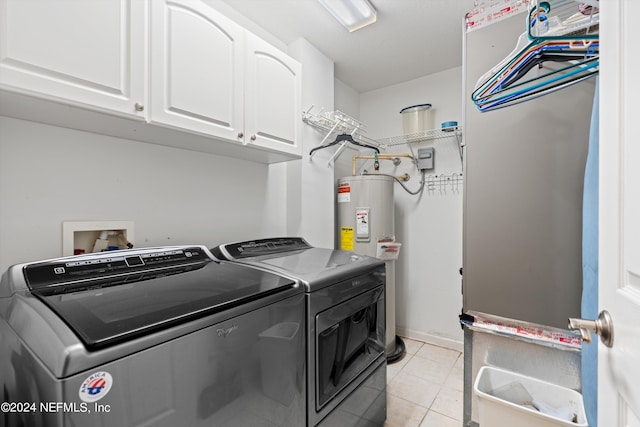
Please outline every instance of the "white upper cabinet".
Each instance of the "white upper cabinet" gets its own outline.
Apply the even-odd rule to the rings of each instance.
[[[151,1],[152,26],[151,45],[151,121],[157,123],[239,142],[243,140],[244,49],[244,30],[239,26],[200,1],[195,0],[159,1]]]
[[[300,63],[244,29],[199,0],[165,0],[152,2],[151,71],[151,121],[157,123],[273,151],[300,156],[301,152],[301,86]]]
[[[301,151],[301,67],[300,63],[285,55],[280,51],[252,34],[247,33],[247,59],[245,97],[245,141],[256,146],[299,155]]]
[[[269,163],[301,158],[301,66],[294,59],[262,40],[200,0],[0,0],[0,114],[30,120],[126,138]]]
[[[144,70],[145,50],[145,2],[139,0],[45,1],[0,0],[0,87],[14,92],[33,95],[81,107],[133,117],[145,118]]]

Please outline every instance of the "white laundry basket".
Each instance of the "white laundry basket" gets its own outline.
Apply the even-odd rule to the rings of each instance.
[[[474,392],[478,398],[479,423],[480,427],[555,427],[559,426],[574,427],[588,427],[581,394],[573,390],[512,372],[484,365],[479,371],[474,386]],[[532,401],[567,410],[576,415],[576,422],[566,420],[524,406]]]

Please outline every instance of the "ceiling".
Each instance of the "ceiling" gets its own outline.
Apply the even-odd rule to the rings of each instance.
[[[335,20],[316,0],[223,0],[226,4],[283,42],[288,44],[302,37],[335,62],[335,77],[360,93],[400,83],[461,65],[462,59],[463,16],[474,8],[474,0],[369,0],[377,11],[377,22],[354,32],[350,33]]]

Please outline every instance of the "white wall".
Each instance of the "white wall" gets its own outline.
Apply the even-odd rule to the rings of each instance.
[[[302,159],[280,165],[271,165],[272,169],[286,168],[287,180],[291,190],[288,194],[289,212],[297,212],[298,226],[290,221],[289,234],[302,236],[313,246],[332,248],[334,244],[333,234],[334,222],[334,212],[333,171],[326,166],[326,160],[331,154],[330,150],[319,150],[311,160],[308,153],[321,142],[325,134],[303,123]],[[328,111],[333,110],[334,96],[334,63],[307,41],[299,38],[289,46],[288,53],[302,64],[302,108],[307,111],[312,105],[323,106]]]
[[[358,120],[360,116],[360,105],[359,94],[353,89],[340,80],[334,79],[335,84],[334,85],[335,109],[340,111]]]
[[[360,99],[360,119],[367,124],[368,133],[375,138],[380,138],[402,134],[402,121],[399,113],[401,109],[414,105],[428,103],[432,104],[432,113],[434,117],[434,122],[438,128],[441,122],[454,120],[460,122],[462,113],[461,97],[462,93],[462,67],[457,67],[452,69],[399,84],[361,94]]]
[[[360,94],[340,80],[335,79],[335,110],[339,110],[357,120],[360,120]],[[333,168],[334,172],[334,187],[337,187],[337,179],[352,175],[352,157],[361,154],[368,154],[367,150],[360,151],[357,146],[351,145],[346,145],[342,154],[334,160]],[[369,137],[368,127],[360,132],[364,135]],[[362,123],[366,126],[368,124]]]
[[[117,138],[9,118],[0,116],[0,268],[3,272],[10,264],[61,256],[62,221],[71,220],[130,220],[135,222],[135,246],[183,244],[203,244],[210,246],[223,242],[279,234],[284,225],[281,218],[286,218],[286,206],[270,202],[268,166],[251,162]]]
[[[463,336],[457,318],[462,306],[460,267],[462,266],[462,182],[457,185],[436,185],[425,189],[421,197],[408,195],[399,185],[395,185],[395,223],[396,239],[403,245],[396,267],[396,322],[397,334],[455,348],[462,349]],[[401,109],[416,104],[431,103],[436,128],[444,121],[461,121],[462,71],[459,67],[411,81],[369,92],[360,95],[360,120],[367,125],[369,136],[378,139],[402,134]],[[430,146],[435,147],[435,169],[428,173],[435,178],[462,172],[462,168],[456,138],[452,137],[426,143],[412,144],[413,149]],[[409,173],[412,177],[405,185],[413,191],[419,188],[420,175],[410,162],[404,160],[400,166],[394,167],[388,162],[381,162],[381,171],[397,175]],[[402,153],[411,153],[406,143],[389,148],[385,152]],[[370,164],[365,164],[368,170],[374,170]]]

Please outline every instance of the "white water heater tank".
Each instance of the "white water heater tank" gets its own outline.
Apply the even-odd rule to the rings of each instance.
[[[387,237],[394,236],[394,180],[392,176],[378,175],[362,175],[343,178],[338,179],[337,196],[337,220],[339,249],[352,251],[364,255],[376,257],[377,253],[378,239]],[[385,289],[386,307],[386,351],[387,355],[394,353],[396,344],[395,312],[395,261],[386,261],[386,285]]]

